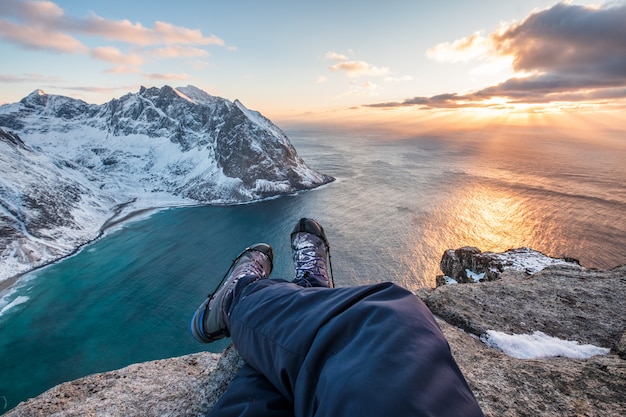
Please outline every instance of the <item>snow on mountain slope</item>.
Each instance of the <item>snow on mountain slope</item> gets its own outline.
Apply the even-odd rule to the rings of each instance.
[[[17,103],[0,106],[0,120],[2,155],[0,162],[3,174],[0,184],[0,258],[4,267],[0,269],[0,280],[69,253],[77,246],[97,236],[100,228],[120,204],[125,204],[126,211],[152,207],[203,203],[226,204],[252,201],[313,188],[334,180],[308,167],[279,128],[259,113],[248,109],[238,101],[232,102],[190,86],[175,89],[166,86],[161,88],[141,88],[139,92],[127,94],[102,105],[89,104],[72,98],[47,94],[38,89]]]
[[[30,267],[41,265],[69,253],[75,248],[91,240],[97,236],[100,227],[111,214],[116,202],[112,196],[95,188],[83,171],[76,165],[54,158],[32,149],[22,142],[19,136],[6,132],[0,128],[0,165],[2,169],[0,180],[0,256],[2,260],[2,267],[0,271],[0,280],[7,278]]]

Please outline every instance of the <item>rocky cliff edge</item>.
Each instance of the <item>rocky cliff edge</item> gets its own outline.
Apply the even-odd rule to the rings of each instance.
[[[626,410],[626,265],[604,271],[583,268],[575,260],[550,258],[526,248],[500,254],[482,253],[476,247],[446,251],[442,260],[443,274],[436,289],[422,289],[417,294],[435,314],[455,357],[486,416],[625,416]],[[5,416],[206,416],[243,362],[233,347],[220,354],[202,353],[134,365],[115,371],[93,375],[57,386],[9,411]],[[560,356],[522,359],[503,353],[489,338],[494,333],[516,335],[542,334],[572,343],[594,345],[609,353],[581,359]],[[446,284],[460,281],[469,283],[454,285]]]

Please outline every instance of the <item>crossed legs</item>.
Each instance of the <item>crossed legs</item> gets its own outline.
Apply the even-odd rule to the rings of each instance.
[[[228,310],[223,316],[233,341],[246,363],[212,411],[210,416],[378,416],[382,415],[441,416],[482,416],[481,411],[451,354],[447,343],[428,309],[414,294],[392,283],[332,289],[323,284],[333,282],[321,272],[326,271],[313,247],[309,247],[303,261],[309,268],[293,281],[244,277],[231,290]]]

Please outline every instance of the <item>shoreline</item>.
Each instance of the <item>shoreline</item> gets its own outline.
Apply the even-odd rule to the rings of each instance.
[[[0,293],[1,293],[7,289],[11,288],[19,279],[19,278],[27,272],[26,272],[19,274],[6,279],[2,281],[0,281]]]
[[[114,214],[108,219],[100,227],[98,231],[97,236],[81,244],[65,255],[37,266],[31,268],[1,281],[0,282],[0,293],[9,289],[19,281],[21,277],[42,268],[55,264],[79,253],[83,248],[96,242],[104,236],[106,231],[111,228],[147,212],[160,210],[168,207],[143,208],[132,211],[117,220],[116,217],[120,215],[124,208],[137,200],[136,199],[117,205],[114,210]],[[187,207],[185,205],[172,207]]]
[[[177,204],[149,207],[139,208],[128,213],[118,218],[125,208],[139,200],[136,197],[126,202],[116,205],[113,209],[113,214],[102,224],[98,230],[97,236],[79,245],[67,254],[33,267],[10,277],[0,281],[0,294],[14,286],[24,275],[31,273],[37,270],[57,263],[77,254],[85,247],[96,242],[104,236],[106,231],[116,226],[124,223],[138,216],[152,211],[156,212],[162,210],[180,208],[203,207],[216,206],[214,207],[233,206],[243,204],[249,204],[261,202],[273,199],[296,195],[306,191],[312,191],[332,184],[337,180],[333,178],[333,180],[310,189],[301,190],[288,194],[282,194],[251,201],[227,203],[212,203],[190,202],[186,204],[177,201]]]

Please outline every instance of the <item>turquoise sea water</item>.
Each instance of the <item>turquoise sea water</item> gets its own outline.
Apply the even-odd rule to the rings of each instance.
[[[383,134],[295,129],[286,131],[302,157],[314,168],[336,177],[337,182],[314,191],[253,204],[224,207],[198,207],[163,210],[141,220],[130,222],[68,259],[26,275],[11,291],[0,294],[0,413],[56,384],[89,374],[119,368],[135,362],[175,356],[203,350],[220,351],[227,342],[201,346],[191,338],[187,325],[192,314],[220,279],[234,257],[247,245],[260,241],[271,243],[276,255],[274,277],[292,276],[288,235],[301,215],[318,218],[329,234],[336,285],[343,286],[391,280],[412,289],[433,285],[443,250],[468,245],[496,251],[527,245],[552,256],[578,257],[586,267],[609,268],[626,262],[626,148],[620,143],[602,144],[566,141],[556,138],[520,138],[513,140],[452,139],[427,137],[396,139]]]

